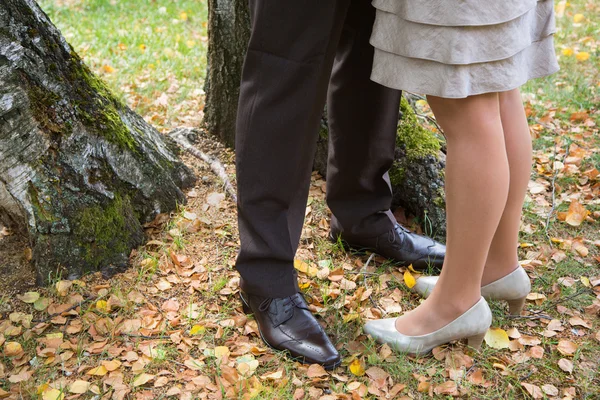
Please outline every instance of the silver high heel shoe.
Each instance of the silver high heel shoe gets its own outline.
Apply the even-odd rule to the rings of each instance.
[[[524,307],[527,295],[530,293],[531,285],[529,277],[523,268],[519,266],[518,268],[509,274],[481,288],[481,293],[484,298],[488,300],[504,300],[508,302],[510,315],[519,315]],[[425,276],[417,279],[415,286],[411,289],[418,293],[424,298],[428,297],[439,278],[438,276]]]
[[[399,352],[417,355],[429,353],[435,347],[449,342],[455,340],[466,338],[469,346],[478,349],[480,348],[485,335],[491,325],[492,319],[492,314],[484,298],[481,298],[477,303],[464,313],[453,321],[438,330],[428,334],[419,336],[410,336],[404,335],[397,331],[395,325],[396,318],[391,318],[371,321],[365,324],[364,328],[364,332],[370,335],[380,343],[386,343]]]

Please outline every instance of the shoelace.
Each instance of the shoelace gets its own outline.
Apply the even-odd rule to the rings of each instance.
[[[281,304],[283,308],[286,313],[290,312],[294,307],[302,308],[303,309],[307,309],[301,301],[297,301],[297,296],[302,294],[298,294],[285,298]],[[259,306],[259,311],[264,312],[268,310],[271,304],[274,299],[272,298],[267,298],[263,300]]]
[[[396,236],[401,237],[405,234],[410,233],[410,231],[401,225],[399,224],[395,224],[393,229],[389,231],[388,238],[389,242],[394,244],[396,240]]]

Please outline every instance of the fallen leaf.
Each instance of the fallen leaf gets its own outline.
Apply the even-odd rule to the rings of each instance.
[[[278,371],[270,373],[267,373],[261,376],[260,378],[264,380],[276,381],[281,379],[283,376],[283,370],[278,370]]]
[[[321,377],[329,375],[328,374],[322,366],[318,364],[311,364],[308,369],[307,372],[307,376],[310,378],[316,378]]]
[[[590,53],[588,52],[578,52],[576,55],[576,59],[581,62],[586,61],[590,58]]]
[[[509,348],[510,341],[507,332],[500,328],[490,328],[486,333],[484,340],[488,346],[493,348],[500,349]]]
[[[192,336],[204,334],[206,331],[206,330],[205,326],[201,325],[194,325],[190,330],[190,335],[192,335]]]
[[[115,360],[106,361],[102,361],[101,363],[107,370],[107,371],[111,372],[116,370],[121,366],[121,362],[119,360],[113,359]]]
[[[225,198],[226,197],[224,193],[213,192],[207,195],[207,203],[212,206],[218,207]]]
[[[571,201],[571,203],[567,212],[565,222],[572,226],[579,226],[585,219],[590,212],[581,204],[577,200]]]
[[[68,292],[72,285],[72,282],[67,280],[62,280],[57,282],[55,286],[57,291],[60,296],[66,296]]]
[[[591,326],[585,321],[581,318],[577,316],[575,316],[569,319],[569,324],[572,326],[582,326],[586,328],[591,329]]]
[[[108,370],[102,365],[99,366],[91,369],[85,374],[89,375],[94,376],[103,376],[107,374]]]
[[[314,277],[317,276],[319,270],[315,267],[310,266],[306,263],[303,261],[296,259],[294,259],[294,267],[299,271],[306,274],[306,275],[310,277]]]
[[[36,292],[26,292],[25,294],[21,296],[17,296],[20,300],[24,302],[29,304],[34,303],[40,298],[40,294]]]
[[[90,382],[85,381],[81,380],[78,380],[74,382],[69,386],[69,392],[75,394],[83,394],[85,393],[89,390],[90,386]]]
[[[560,369],[566,372],[571,373],[573,372],[573,368],[574,368],[572,361],[562,358],[558,361],[558,365]]]
[[[96,309],[101,312],[104,313],[110,313],[110,306],[109,306],[107,301],[103,300],[98,300],[96,303]]]
[[[529,349],[529,355],[533,358],[535,358],[539,359],[543,358],[544,353],[544,349],[542,347],[538,346],[534,346]]]
[[[457,395],[458,395],[458,392],[456,382],[452,381],[447,381],[443,383],[434,387],[434,393],[436,394]]]
[[[546,385],[542,385],[541,390],[542,388],[543,392],[549,396],[556,396],[559,394],[559,390],[554,385],[548,384],[544,384]]]
[[[155,378],[155,375],[148,374],[146,373],[142,373],[135,378],[132,383],[134,387],[137,387],[142,386]]]
[[[63,391],[56,389],[52,388],[43,392],[42,397],[43,400],[63,400],[65,396],[63,392]]]
[[[533,398],[534,399],[542,399],[544,396],[539,386],[531,384],[524,382],[521,383],[521,384]]]
[[[352,374],[356,376],[364,376],[365,374],[365,370],[363,365],[359,359],[354,359],[349,365],[349,369]]]
[[[224,346],[216,346],[214,350],[214,354],[216,358],[220,359],[222,358],[230,355],[230,351],[228,347]]]
[[[8,357],[16,356],[21,354],[23,351],[23,349],[20,343],[16,342],[6,342],[4,346],[4,355]]]
[[[409,289],[415,286],[416,284],[416,280],[409,270],[407,269],[404,274],[403,278],[405,283]]]
[[[560,353],[564,355],[573,355],[578,348],[577,344],[571,341],[562,339],[564,340],[559,341],[557,348]]]

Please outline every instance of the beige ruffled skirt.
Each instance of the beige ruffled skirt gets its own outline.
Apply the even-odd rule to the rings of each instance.
[[[375,51],[371,79],[386,86],[418,93],[450,98],[461,98],[477,94],[505,91],[519,87],[530,79],[545,76],[556,72],[558,68],[553,42],[555,29],[553,0],[374,0],[373,4],[378,11],[371,38]]]

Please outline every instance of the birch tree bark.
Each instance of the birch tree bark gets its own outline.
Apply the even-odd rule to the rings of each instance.
[[[28,237],[31,246],[39,284],[56,274],[74,277],[88,271],[100,270],[110,273],[127,266],[130,251],[144,241],[143,224],[158,214],[172,210],[186,199],[181,189],[194,183],[194,176],[177,157],[177,148],[115,97],[99,78],[88,69],[57,29],[33,0],[3,0],[0,4],[0,222]]]

